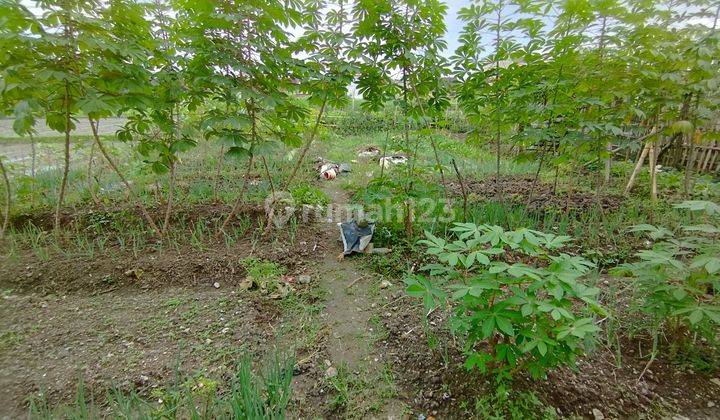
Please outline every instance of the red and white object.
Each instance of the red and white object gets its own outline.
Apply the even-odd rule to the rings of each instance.
[[[323,164],[320,168],[320,174],[323,178],[327,180],[331,180],[336,178],[339,170],[338,165],[329,163],[325,163],[327,164]]]

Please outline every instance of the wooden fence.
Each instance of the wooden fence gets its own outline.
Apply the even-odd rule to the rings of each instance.
[[[717,172],[720,168],[720,142],[716,141],[712,141],[714,142],[697,144],[694,147],[694,159],[693,163],[695,171],[710,173]],[[681,167],[685,167],[687,163],[689,146],[686,142],[681,162]]]

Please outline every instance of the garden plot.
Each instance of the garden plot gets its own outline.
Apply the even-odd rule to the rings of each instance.
[[[41,391],[50,404],[71,400],[81,380],[87,392],[100,397],[114,387],[127,391],[136,390],[146,395],[177,380],[176,369],[220,381],[247,354],[263,354],[278,345],[276,334],[284,315],[283,306],[271,295],[279,283],[291,283],[294,293],[301,295],[310,285],[297,283],[297,276],[307,271],[322,250],[312,226],[300,227],[293,244],[239,237],[233,245],[199,249],[187,244],[177,244],[175,248],[154,249],[151,245],[124,249],[108,240],[102,253],[95,255],[77,250],[78,254],[59,257],[50,249],[46,255],[37,248],[5,261],[0,270],[1,287],[4,291],[1,320],[2,340],[3,402],[4,412],[15,416],[26,411],[27,398]],[[67,229],[76,224],[84,227],[92,217],[87,214],[64,217]],[[210,210],[197,208],[189,212],[188,224],[211,217]],[[241,285],[251,277],[265,288],[248,291]],[[258,214],[241,212],[240,217],[254,222]],[[43,218],[32,220],[41,229]],[[104,220],[119,216],[105,213]]]
[[[591,210],[596,210],[598,206],[604,210],[615,209],[624,199],[618,195],[603,194],[599,198],[594,194],[582,191],[575,191],[559,190],[553,184],[535,179],[531,176],[509,176],[500,178],[500,183],[493,176],[480,180],[466,180],[464,186],[469,198],[485,202],[494,200],[498,197],[499,191],[503,193],[505,199],[513,203],[525,205],[531,210],[536,211],[552,210],[581,212]],[[462,198],[463,188],[458,182],[453,182],[448,185],[454,195]]]

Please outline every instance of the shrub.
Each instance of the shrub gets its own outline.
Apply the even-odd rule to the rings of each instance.
[[[425,307],[433,308],[448,299],[453,302],[454,310],[450,319],[451,332],[465,336],[466,368],[477,368],[484,373],[492,373],[499,383],[511,378],[513,373],[525,369],[535,378],[542,376],[547,369],[558,365],[573,363],[577,355],[582,354],[587,344],[591,344],[598,329],[592,317],[587,316],[588,309],[603,313],[593,298],[600,290],[583,284],[579,281],[594,265],[581,257],[555,252],[570,241],[570,237],[553,235],[523,228],[508,232],[498,226],[456,223],[452,229],[455,238],[450,241],[436,237],[426,231],[426,239],[418,241],[427,247],[426,253],[438,261],[425,266],[431,277],[417,275],[406,278],[408,295],[424,298]],[[502,254],[527,262],[508,263],[499,259]]]
[[[720,322],[720,299],[717,294],[720,284],[720,208],[717,204],[705,201],[686,201],[674,207],[702,214],[702,223],[682,226],[676,231],[647,224],[633,226],[630,231],[647,235],[653,246],[636,253],[637,262],[620,265],[611,271],[615,276],[630,277],[632,290],[632,310],[646,315],[642,327],[653,336],[653,356],[657,352],[660,336],[680,345],[690,337],[690,332],[700,334],[710,340],[715,340]]]
[[[302,204],[312,205],[327,206],[330,201],[327,195],[319,189],[309,184],[302,184],[292,189],[291,193],[296,205],[304,205]]]
[[[270,261],[254,258],[245,258],[240,261],[240,263],[247,271],[247,276],[253,280],[259,281],[262,280],[275,280],[285,273],[285,268],[277,263]]]

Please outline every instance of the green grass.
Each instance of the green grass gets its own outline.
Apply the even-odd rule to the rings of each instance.
[[[530,418],[548,420],[560,418],[554,409],[545,405],[532,393],[513,391],[507,391],[504,389],[498,389],[494,395],[488,395],[477,398],[475,402],[474,411],[476,418],[487,419],[507,419],[520,420]]]
[[[362,368],[356,373],[351,372],[346,364],[341,364],[337,369],[337,375],[325,379],[332,395],[330,406],[338,413],[342,413],[342,418],[364,418],[369,415],[377,414],[389,400],[397,397],[398,393],[392,370],[389,366],[385,365],[372,374]]]
[[[184,376],[178,375],[173,386],[154,389],[150,392],[115,388],[107,389],[100,395],[94,395],[86,389],[83,381],[79,380],[74,400],[70,403],[52,404],[42,391],[30,400],[29,417],[35,419],[54,419],[58,418],[89,419],[112,417],[140,419],[176,419],[193,418],[202,419],[225,418],[264,419],[285,419],[292,391],[291,386],[294,358],[276,351],[272,353],[261,370],[252,370],[253,361],[248,354],[241,359],[231,377],[225,381],[208,378],[202,375]]]

